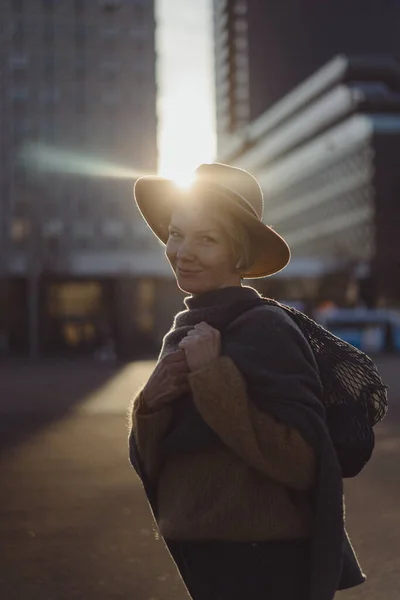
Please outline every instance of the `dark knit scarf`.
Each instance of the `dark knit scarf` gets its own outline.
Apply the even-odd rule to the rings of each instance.
[[[325,422],[325,411],[321,401],[321,383],[318,376],[317,367],[308,343],[303,336],[298,337],[296,343],[281,336],[274,338],[274,353],[278,357],[296,354],[296,364],[304,360],[304,376],[292,380],[290,376],[275,374],[273,366],[266,364],[262,366],[262,373],[255,369],[250,357],[240,343],[240,338],[230,339],[229,324],[241,310],[251,306],[260,295],[251,287],[232,287],[213,291],[198,296],[185,299],[186,310],[177,314],[172,328],[165,337],[159,358],[171,351],[176,350],[180,341],[196,323],[203,321],[222,332],[222,354],[230,356],[245,379],[250,400],[261,410],[297,429],[314,449],[317,457],[317,482],[310,494],[315,514],[310,600],[332,600],[337,590],[357,585],[365,580],[353,551],[343,524],[343,491],[341,471]],[[173,452],[191,452],[220,440],[202,419],[189,394],[175,403],[172,421],[160,448],[166,454]],[[135,441],[131,439],[131,461],[141,477],[154,512],[156,515],[156,497],[140,467]],[[254,351],[265,353],[265,346],[271,342],[267,339],[254,339]],[[267,310],[282,310],[269,306]]]

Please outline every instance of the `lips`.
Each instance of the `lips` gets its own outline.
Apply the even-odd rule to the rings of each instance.
[[[191,271],[178,268],[179,275],[180,274],[186,276],[191,276],[199,273],[202,271]]]

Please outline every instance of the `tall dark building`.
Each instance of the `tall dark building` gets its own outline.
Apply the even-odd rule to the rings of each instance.
[[[400,2],[391,0],[214,0],[214,20],[218,142],[219,155],[236,132],[259,116],[295,87],[338,54],[353,55],[388,54],[400,60],[400,37],[398,33],[398,25],[400,21]]]
[[[156,302],[154,278],[165,267],[157,245],[134,206],[131,179],[85,176],[85,165],[108,162],[140,171],[155,172],[157,168],[157,147],[155,19],[154,0],[0,0],[0,339],[0,353],[41,354],[92,352],[109,335],[129,349],[142,344],[146,336],[154,333],[155,323],[151,307]],[[54,150],[71,152],[82,169],[81,174],[68,172],[70,164],[65,157],[66,173],[39,172],[20,162],[21,151],[27,143],[44,145],[47,159],[51,159]]]

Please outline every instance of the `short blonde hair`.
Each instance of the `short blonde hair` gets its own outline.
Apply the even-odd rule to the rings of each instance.
[[[238,265],[237,269],[239,273],[248,270],[251,266],[254,260],[254,254],[249,231],[239,219],[229,211],[223,211],[217,207],[213,207],[212,215],[216,220],[221,228],[228,237],[231,247],[232,255],[235,266]]]

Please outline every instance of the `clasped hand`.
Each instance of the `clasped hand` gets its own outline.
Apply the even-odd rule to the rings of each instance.
[[[145,403],[150,410],[158,410],[179,398],[190,390],[188,374],[202,368],[218,357],[221,351],[221,345],[220,332],[203,321],[189,331],[179,344],[179,349],[164,356],[158,363],[142,392]]]
[[[205,321],[194,326],[182,340],[179,344],[179,348],[184,350],[189,368],[191,372],[199,370],[220,356],[221,350],[221,339],[220,332],[209,325]]]

